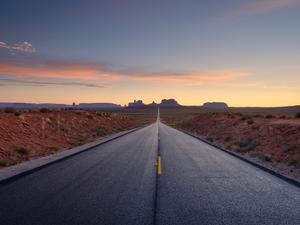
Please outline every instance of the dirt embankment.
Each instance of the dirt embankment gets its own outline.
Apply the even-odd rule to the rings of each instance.
[[[6,112],[0,112],[0,167],[7,166],[30,159],[35,158],[80,145],[106,135],[125,130],[138,126],[135,121],[125,116],[114,113],[103,113],[94,111],[74,110],[33,110],[29,111],[4,113]]]
[[[292,118],[287,118],[284,116],[277,118],[271,115],[264,116],[260,115],[244,115],[240,113],[205,113],[177,124],[176,127],[196,133],[201,136],[226,148],[239,153],[245,154],[271,166],[280,169],[282,172],[287,173],[300,178],[300,119]]]

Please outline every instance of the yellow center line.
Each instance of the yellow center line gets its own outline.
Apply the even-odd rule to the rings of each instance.
[[[162,173],[161,161],[161,157],[159,155],[157,158],[157,173],[159,177]]]

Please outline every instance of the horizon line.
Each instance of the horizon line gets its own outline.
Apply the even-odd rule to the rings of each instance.
[[[286,105],[266,106],[240,106],[230,105],[227,103],[223,101],[208,101],[206,102],[201,103],[203,104],[195,105],[191,105],[179,104],[178,102],[178,106],[189,107],[201,107],[206,103],[226,103],[229,109],[230,108],[276,108],[289,107],[293,107],[300,106],[300,102],[299,104],[290,105]],[[46,104],[61,105],[72,106],[72,103],[66,103],[48,102],[21,102],[15,101],[17,102],[12,102],[0,101],[0,104]],[[128,107],[128,103],[124,104],[112,102],[78,102],[80,103],[75,103],[75,106],[78,106],[80,104],[113,104],[118,105],[123,108]],[[153,101],[149,103],[144,103],[143,101],[144,106],[146,106],[152,104],[153,102],[157,104],[158,105],[162,103],[157,103],[154,101]]]

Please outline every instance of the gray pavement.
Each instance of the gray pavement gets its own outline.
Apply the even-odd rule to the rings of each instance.
[[[40,225],[81,224],[85,225],[94,224],[101,224],[148,225],[153,224],[155,179],[156,173],[155,169],[157,142],[157,124],[147,127],[92,149],[60,162],[51,165],[0,187],[0,225],[7,225]]]
[[[300,189],[249,164],[181,132],[167,126],[159,122],[59,162],[50,165],[32,173],[0,185],[0,225],[42,225],[67,224],[142,225],[213,224],[286,224],[295,225],[300,224]],[[162,163],[162,175],[157,177],[156,166],[158,143],[158,124],[160,128],[160,152]]]
[[[268,224],[288,224],[293,225],[300,224],[300,190],[299,188],[245,162],[217,149],[190,136],[160,123],[160,147],[162,162],[162,175],[159,180],[158,193],[157,223],[162,225],[193,224],[255,224],[259,225]]]

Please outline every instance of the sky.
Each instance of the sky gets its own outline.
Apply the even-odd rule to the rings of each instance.
[[[277,106],[300,105],[300,0],[152,0],[69,0],[0,0],[0,102],[25,102],[48,103],[112,102],[124,105],[135,99],[142,99],[145,103],[158,102],[164,98],[174,98],[182,105],[200,105],[208,101],[223,101],[232,106]]]

